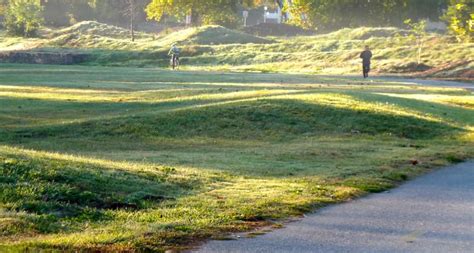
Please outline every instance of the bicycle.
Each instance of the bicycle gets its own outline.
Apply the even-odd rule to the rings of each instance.
[[[170,60],[170,65],[173,70],[178,70],[179,68],[180,63],[179,56],[177,55],[172,55],[171,59]]]

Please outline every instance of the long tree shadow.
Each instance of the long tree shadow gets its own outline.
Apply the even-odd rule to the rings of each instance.
[[[281,177],[288,176],[288,167],[305,172],[316,157],[303,159],[298,155],[285,156],[260,153],[251,150],[260,145],[270,146],[293,142],[304,137],[320,137],[331,136],[351,140],[359,136],[368,140],[374,137],[398,138],[403,141],[417,140],[426,141],[453,137],[468,131],[457,124],[420,118],[415,115],[400,115],[395,112],[372,110],[357,110],[350,107],[342,108],[329,103],[314,103],[277,96],[270,96],[262,99],[214,101],[203,104],[179,104],[169,107],[155,108],[149,112],[93,118],[75,122],[11,128],[0,132],[3,143],[59,152],[69,152],[113,159],[138,161],[149,157],[153,163],[198,168],[204,171],[228,171],[235,167],[248,175]],[[431,104],[423,102],[419,105],[418,111],[423,112],[424,108],[431,108]],[[385,96],[381,96],[369,102],[376,104],[381,101],[385,101]],[[363,97],[351,94],[355,101],[364,101]],[[252,168],[248,168],[249,164],[238,159],[246,159],[253,162]],[[312,95],[311,91],[300,95]],[[315,166],[311,173],[319,170]],[[120,155],[106,155],[116,153]],[[449,107],[444,108],[449,111]]]
[[[217,105],[257,99],[266,98],[283,95],[289,93],[284,91],[263,93],[240,93],[233,90],[218,90],[215,92],[209,91],[205,92],[201,92],[187,96],[175,97],[171,96],[167,99],[151,99],[147,102],[139,101],[127,101],[127,99],[114,98],[118,101],[83,101],[79,100],[48,98],[30,98],[0,97],[0,118],[2,121],[4,130],[9,131],[14,131],[29,132],[30,129],[41,128],[41,126],[50,127],[57,125],[62,127],[80,122],[109,121],[119,118],[152,116],[158,113],[191,109],[197,107],[213,107]],[[305,94],[310,94],[314,91],[304,91],[291,92],[292,95]],[[52,108],[57,108],[53,113]]]
[[[77,223],[106,221],[112,218],[111,210],[131,211],[155,207],[165,201],[172,201],[200,190],[202,183],[198,177],[181,177],[174,168],[136,169],[122,169],[114,165],[107,165],[84,161],[74,161],[44,157],[39,157],[20,150],[11,151],[0,146],[0,204],[4,209],[17,212],[27,212],[27,216],[21,215],[24,227],[12,226],[1,232],[3,236],[16,233],[28,228],[39,233],[55,233],[63,230],[60,223],[67,221]]]
[[[183,139],[195,137],[203,137],[237,139],[249,139],[276,140],[293,139],[304,134],[318,135],[325,134],[341,134],[355,132],[373,135],[391,135],[403,138],[416,139],[426,139],[447,136],[464,130],[442,122],[437,122],[410,116],[366,110],[357,110],[335,107],[328,104],[312,104],[292,99],[266,99],[243,101],[222,104],[218,103],[205,106],[191,106],[181,110],[174,110],[148,115],[128,115],[102,120],[94,120],[44,127],[35,127],[16,130],[14,138],[19,140],[23,137],[34,138],[56,137],[67,138],[97,137],[126,138],[169,137],[167,138]]]
[[[474,125],[474,111],[470,109],[464,108],[457,106],[448,105],[440,103],[426,101],[410,98],[397,97],[383,94],[369,93],[360,93],[350,92],[346,93],[349,94],[358,100],[370,103],[380,102],[384,102],[396,105],[409,110],[415,110],[421,113],[427,114],[431,114],[443,119],[447,122],[464,122],[464,124]]]
[[[58,68],[52,68],[48,66],[38,65],[23,65],[7,64],[9,65],[2,65],[0,81],[4,84],[20,84],[51,85],[64,87],[64,85],[76,87],[85,87],[96,84],[113,83],[128,83],[123,89],[132,89],[143,84],[147,86],[166,83],[171,84],[179,84],[183,85],[195,83],[215,87],[219,85],[232,84],[243,88],[248,87],[253,87],[253,84],[261,84],[285,86],[291,87],[297,84],[311,84],[330,83],[337,84],[336,80],[339,80],[344,77],[316,77],[302,74],[252,73],[224,72],[190,71],[181,71],[177,72],[162,69],[144,68],[98,67],[92,68],[88,66],[62,66]]]

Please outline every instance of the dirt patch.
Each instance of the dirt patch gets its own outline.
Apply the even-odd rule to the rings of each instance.
[[[431,77],[441,77],[445,78],[454,77],[469,80],[474,78],[474,69],[470,66],[474,61],[462,60],[464,61],[459,61],[447,63],[446,64],[435,67],[414,75],[414,77],[422,78]]]
[[[423,63],[412,62],[408,62],[406,63],[402,63],[394,65],[392,67],[391,71],[394,73],[413,73],[429,71],[432,67]]]
[[[39,52],[17,51],[12,51],[8,52],[0,52],[0,62],[5,63],[12,63],[35,64],[41,64],[64,65],[69,65],[78,64],[84,62],[88,59],[88,55],[84,54],[66,53],[59,53]]]

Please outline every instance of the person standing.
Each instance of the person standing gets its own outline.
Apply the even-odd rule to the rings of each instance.
[[[366,46],[364,51],[361,53],[360,58],[362,58],[363,62],[363,74],[364,78],[368,78],[371,67],[371,59],[373,55],[369,47],[370,46]]]

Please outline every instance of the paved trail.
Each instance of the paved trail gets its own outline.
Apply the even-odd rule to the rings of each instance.
[[[430,86],[444,88],[460,88],[468,90],[474,91],[474,84],[472,83],[467,83],[451,81],[430,80],[428,79],[411,79],[395,77],[374,77],[373,80],[376,81],[383,81],[399,83],[406,84],[412,84],[426,86]]]
[[[285,228],[251,239],[243,239],[228,241],[212,241],[200,248],[197,252],[254,252],[262,253],[267,252],[292,252],[296,253],[313,252],[420,252],[474,252],[474,162],[469,162],[449,167],[409,182],[396,189],[386,193],[374,194],[364,198],[343,204],[325,208],[296,222],[288,224]]]

